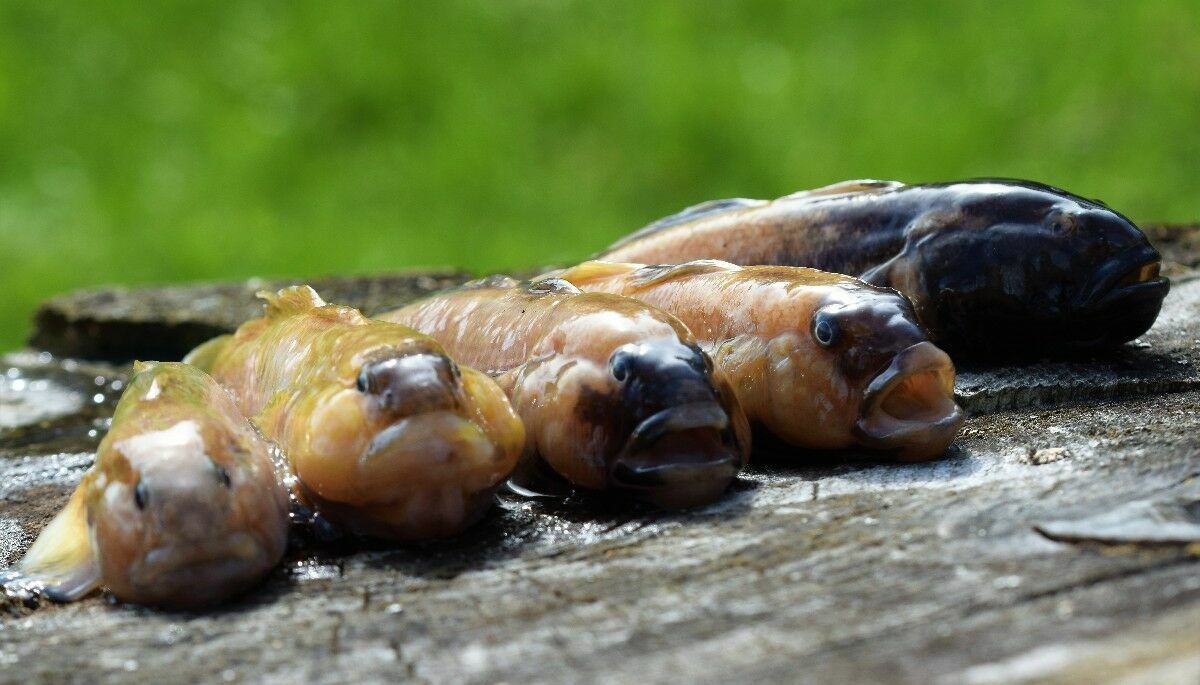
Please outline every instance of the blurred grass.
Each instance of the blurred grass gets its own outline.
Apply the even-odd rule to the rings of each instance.
[[[1190,0],[1152,2],[691,3],[677,2],[412,2],[48,3],[21,0],[0,6],[0,350],[21,344],[37,301],[67,289],[102,284],[391,270],[406,266],[459,265],[482,271],[579,259],[630,229],[695,202],[725,196],[772,196],[848,178],[875,177],[917,181],[988,175],[1034,178],[1102,199],[1140,221],[1200,219],[1196,177],[1200,169],[1200,4]]]

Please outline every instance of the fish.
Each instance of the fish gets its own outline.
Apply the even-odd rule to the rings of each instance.
[[[63,509],[51,520],[20,561],[5,587],[39,590],[54,601],[75,601],[103,585],[120,601],[162,608],[191,610],[211,607],[257,584],[280,560],[287,546],[289,499],[270,445],[242,415],[233,397],[212,378],[188,364],[165,362],[138,365],[114,412],[111,428],[100,443],[93,463]]]
[[[892,454],[908,462],[941,457],[956,435],[965,418],[953,395],[955,368],[949,356],[929,341],[909,301],[893,289],[867,284],[853,277],[801,267],[741,266],[716,260],[699,260],[676,265],[649,265],[592,261],[551,274],[586,291],[606,292],[635,298],[675,315],[693,332],[699,343],[730,382],[751,424],[788,444],[815,450],[863,448]]]
[[[727,489],[746,462],[750,448],[749,425],[726,381],[714,375],[711,359],[699,348],[688,329],[674,316],[633,299],[601,293],[585,293],[565,281],[550,279],[525,284],[506,277],[494,277],[438,294],[378,317],[409,325],[438,339],[451,353],[495,378],[526,425],[528,457],[548,466],[576,488],[627,496],[667,509],[689,508],[714,501]]]
[[[523,424],[496,383],[477,370],[457,363],[435,340],[408,327],[369,319],[353,308],[328,304],[309,286],[296,286],[258,295],[266,301],[265,316],[242,324],[233,334],[215,338],[192,351],[184,360],[199,366],[232,391],[244,415],[281,448],[295,477],[298,498],[329,522],[355,534],[393,540],[421,540],[456,535],[480,519],[494,501],[494,494],[515,466],[526,444]]]
[[[678,263],[699,259],[718,259],[741,265],[792,265],[854,275],[871,284],[892,287],[910,298],[934,342],[958,359],[990,361],[1083,355],[1111,348],[1140,336],[1153,325],[1171,285],[1160,275],[1161,257],[1134,222],[1103,204],[1036,182],[1002,179],[980,179],[967,181],[910,185],[894,181],[858,180],[795,193],[774,200],[732,199],[702,203],[655,222],[614,243],[594,258],[609,262]]]

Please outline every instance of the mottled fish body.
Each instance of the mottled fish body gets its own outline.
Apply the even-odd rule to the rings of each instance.
[[[324,303],[311,288],[298,286],[262,296],[268,301],[265,317],[243,324],[234,334],[212,340],[191,353],[187,360],[202,366],[235,394],[245,415],[282,448],[295,475],[300,496],[326,518],[357,533],[391,539],[426,539],[456,534],[480,518],[494,500],[494,492],[514,468],[524,445],[524,428],[499,387],[481,372],[457,364],[436,341],[408,327],[368,319],[354,309]]]
[[[506,392],[527,426],[528,449],[576,486],[593,490],[619,490],[668,508],[692,506],[712,501],[725,490],[745,461],[749,450],[749,427],[728,385],[711,375],[711,360],[698,348],[687,328],[671,315],[632,299],[597,293],[583,293],[565,282],[550,280],[530,285],[504,279],[492,279],[434,296],[381,316],[430,334],[455,355],[492,375]]]
[[[195,609],[214,605],[256,584],[278,563],[286,547],[289,499],[266,442],[249,423],[226,390],[198,369],[177,362],[142,365],[121,397],[109,431],[98,447],[96,459],[62,512],[51,521],[18,564],[19,582],[41,589],[54,600],[69,601],[79,598],[102,585],[123,601],[175,609]]]
[[[700,259],[719,259],[742,265],[793,265],[855,275],[870,283],[894,288],[908,296],[936,342],[957,356],[985,358],[1019,358],[1087,352],[1120,344],[1143,334],[1154,322],[1170,284],[1159,276],[1160,256],[1133,222],[1102,204],[1038,183],[1007,180],[977,180],[961,182],[915,185],[876,181],[854,181],[790,195],[772,201],[741,199],[706,202],[655,223],[620,240],[597,257],[610,262],[677,263]]]
[[[892,289],[874,286],[848,276],[799,267],[760,266],[742,267],[710,259],[674,265],[652,266],[594,261],[552,274],[584,290],[612,293],[635,298],[671,313],[686,324],[732,386],[750,421],[794,446],[818,449],[866,448],[885,451],[907,461],[939,457],[954,438],[964,418],[953,397],[954,367],[948,356],[929,341],[907,299]]]

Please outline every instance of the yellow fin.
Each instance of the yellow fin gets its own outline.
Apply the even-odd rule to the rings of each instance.
[[[149,371],[160,365],[163,362],[155,361],[149,361],[135,360],[132,367],[134,377],[144,372]]]
[[[642,268],[642,264],[602,261],[604,260],[590,260],[569,268],[547,274],[542,278],[555,278],[562,279],[581,287],[588,282],[626,274]]]
[[[289,316],[323,306],[326,304],[314,289],[306,285],[298,285],[285,288],[275,293],[267,291],[260,291],[255,294],[266,301],[266,309],[265,314],[266,318]]]
[[[885,181],[870,179],[861,179],[841,182],[813,189],[800,191],[787,195],[779,199],[797,199],[841,195],[886,190],[892,190],[904,187],[904,183],[897,181]]]
[[[634,273],[632,281],[637,287],[648,287],[666,282],[675,279],[694,275],[710,273],[740,271],[741,267],[728,262],[712,259],[703,259],[672,265],[653,265],[642,267]]]
[[[184,357],[183,362],[199,369],[207,373],[211,373],[217,359],[232,339],[232,336],[227,334],[213,338],[195,348]]]
[[[66,602],[78,600],[100,585],[100,573],[88,530],[85,497],[91,479],[85,476],[84,482],[75,490],[65,508],[55,516],[38,537],[17,566],[18,576],[10,582],[38,589],[55,601]]]

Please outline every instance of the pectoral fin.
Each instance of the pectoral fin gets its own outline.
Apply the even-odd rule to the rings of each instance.
[[[100,583],[100,571],[90,539],[85,502],[85,491],[87,484],[86,479],[84,484],[77,488],[65,508],[55,516],[42,532],[16,567],[17,576],[5,584],[18,583],[26,587],[38,589],[51,599],[61,602],[76,601],[98,587]]]

